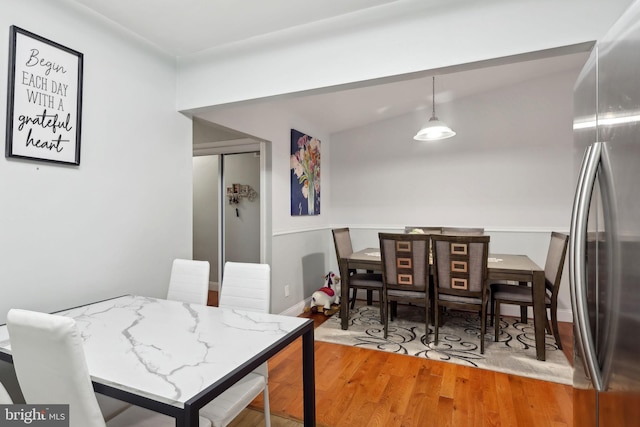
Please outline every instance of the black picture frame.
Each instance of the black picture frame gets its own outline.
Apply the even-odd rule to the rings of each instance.
[[[5,157],[75,165],[80,165],[83,64],[83,54],[79,52],[18,27],[10,26],[10,35],[8,85]]]

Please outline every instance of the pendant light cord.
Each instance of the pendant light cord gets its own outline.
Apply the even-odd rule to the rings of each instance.
[[[435,117],[435,76],[433,76],[432,79],[432,117]]]

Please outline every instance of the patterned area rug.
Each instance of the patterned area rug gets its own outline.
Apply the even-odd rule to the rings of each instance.
[[[350,310],[349,330],[341,330],[339,314],[335,314],[315,330],[315,340],[385,351],[465,365],[564,384],[572,384],[573,370],[562,351],[557,348],[553,336],[546,334],[546,361],[537,361],[535,354],[535,343],[533,323],[522,324],[515,318],[502,318],[500,324],[501,329],[498,342],[494,342],[494,329],[488,325],[485,335],[485,353],[480,355],[480,322],[477,314],[450,310],[443,315],[440,328],[438,345],[434,344],[433,325],[429,325],[429,332],[425,336],[424,308],[407,305],[398,305],[398,316],[389,323],[388,338],[384,337],[378,306],[367,306],[363,303]]]

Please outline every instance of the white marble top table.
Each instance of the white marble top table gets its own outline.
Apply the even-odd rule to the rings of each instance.
[[[96,390],[176,417],[176,425],[197,425],[197,410],[224,390],[300,336],[303,336],[303,369],[305,408],[305,425],[315,425],[315,400],[313,380],[313,323],[310,319],[220,308],[138,296],[123,296],[56,313],[74,318],[84,340],[88,368]],[[0,327],[0,358],[10,361],[11,350],[6,324]]]

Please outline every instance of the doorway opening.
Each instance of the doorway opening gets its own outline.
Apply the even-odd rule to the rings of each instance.
[[[268,262],[267,243],[268,238],[267,216],[268,186],[265,182],[268,154],[268,143],[243,137],[231,140],[211,141],[209,136],[207,142],[198,142],[196,136],[203,131],[196,132],[196,126],[201,125],[202,120],[194,120],[193,181],[193,258],[210,261],[211,269],[210,290],[217,290],[222,280],[223,266],[226,261],[247,262]],[[206,123],[207,128],[214,124]]]

